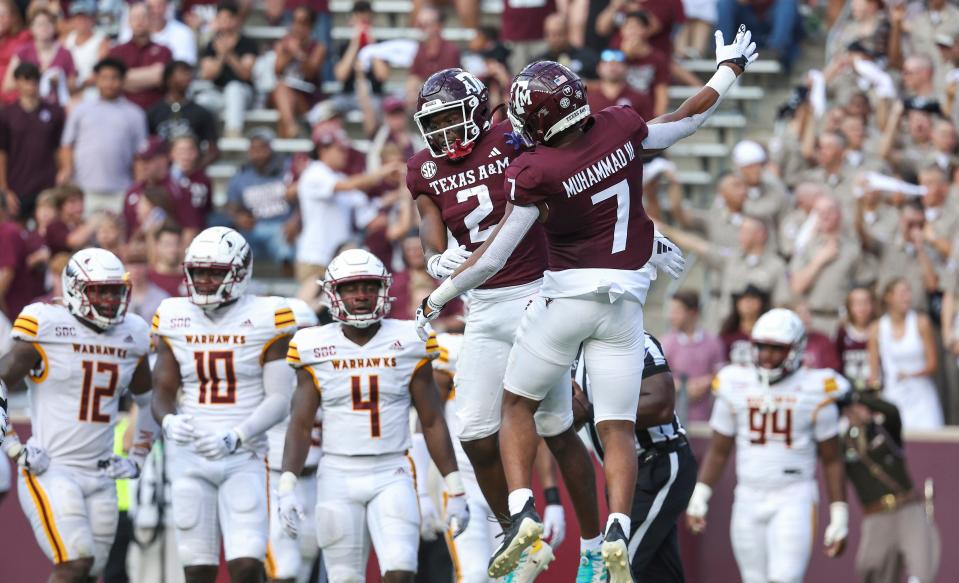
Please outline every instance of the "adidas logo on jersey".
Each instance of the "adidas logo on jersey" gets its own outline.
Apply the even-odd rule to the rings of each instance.
[[[253,327],[253,323],[249,318],[242,323],[241,322],[240,327],[249,328]]]
[[[491,151],[488,157],[489,158],[493,158],[501,155],[501,152],[497,149],[499,148],[494,147]]]
[[[129,334],[124,338],[124,342],[129,343],[133,343],[134,341],[132,335],[129,335]]]
[[[403,348],[402,343],[398,340],[396,340],[391,346],[392,351],[393,350],[399,350]]]

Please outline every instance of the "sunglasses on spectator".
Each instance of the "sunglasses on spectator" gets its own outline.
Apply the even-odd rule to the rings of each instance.
[[[625,56],[623,52],[618,50],[611,49],[607,49],[602,51],[601,56],[601,61],[606,62],[612,61],[615,62],[625,62]]]

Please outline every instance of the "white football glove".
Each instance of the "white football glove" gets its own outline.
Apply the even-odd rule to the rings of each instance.
[[[443,531],[443,524],[438,510],[432,499],[427,493],[418,495],[421,520],[420,527],[420,538],[429,542],[435,541],[440,533]]]
[[[167,414],[162,421],[162,427],[165,438],[179,445],[184,446],[190,444],[197,436],[193,421],[192,415],[187,415]]]
[[[419,338],[425,342],[429,339],[429,337],[433,332],[431,322],[439,317],[442,307],[434,308],[431,304],[430,309],[432,310],[428,316],[423,312],[429,300],[428,296],[423,301],[415,313],[416,331]]]
[[[8,430],[0,447],[9,458],[16,460],[23,449],[23,445],[20,440],[18,435],[11,426]]]
[[[686,261],[681,249],[667,237],[656,231],[654,235],[653,248],[649,263],[656,267],[657,270],[666,272],[672,279],[677,279],[681,276],[685,269]]]
[[[824,546],[829,547],[842,540],[846,539],[848,535],[848,504],[844,502],[834,502],[830,504],[830,521],[824,532]]]
[[[235,452],[241,443],[241,438],[236,430],[229,430],[229,431],[207,434],[196,440],[194,447],[195,451],[213,462]]]
[[[99,461],[98,466],[101,475],[115,480],[124,479],[133,479],[139,477],[140,471],[139,465],[132,459],[114,454],[110,457]]]
[[[18,465],[36,476],[43,474],[48,468],[50,464],[50,458],[45,450],[28,442],[20,451],[17,461]]]
[[[299,522],[305,519],[305,515],[296,493],[296,489],[297,477],[291,472],[284,472],[281,476],[278,488],[278,512],[280,522],[283,532],[292,538],[296,538],[298,533]]]
[[[468,526],[470,515],[466,496],[461,494],[456,496],[449,496],[446,505],[446,522],[447,528],[451,531],[454,538],[462,534]]]
[[[696,519],[704,519],[708,511],[708,503],[712,493],[712,488],[703,482],[697,482],[688,504],[686,511],[687,516]],[[699,533],[695,529],[693,533]]]
[[[450,247],[441,254],[433,255],[427,262],[426,270],[433,278],[441,280],[449,276],[471,256],[472,252],[467,250],[464,244],[456,247]]]
[[[562,505],[553,504],[545,507],[543,518],[543,523],[544,529],[542,538],[548,541],[551,547],[558,548],[564,540],[566,527],[564,509]]]
[[[717,68],[727,61],[738,66],[744,71],[748,65],[755,61],[758,57],[758,53],[756,53],[756,44],[751,42],[752,38],[751,31],[747,30],[745,25],[740,25],[735,38],[729,45],[725,45],[725,40],[721,31],[715,31],[716,53]]]

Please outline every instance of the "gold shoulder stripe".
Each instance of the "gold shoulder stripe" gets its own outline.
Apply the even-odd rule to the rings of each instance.
[[[38,325],[38,320],[34,317],[27,314],[20,313],[17,318],[18,320],[20,319],[25,320],[35,325]]]
[[[38,331],[38,325],[36,321],[25,318],[23,316],[19,316],[14,322],[14,326],[19,326],[31,330],[35,333]]]
[[[290,342],[288,349],[287,356],[287,361],[295,363],[300,363],[301,361],[296,345]]]
[[[16,324],[13,327],[13,329],[20,332],[32,337],[36,337],[38,333],[36,330],[32,330]]]
[[[719,392],[718,391],[720,387],[720,383],[718,375],[717,375],[713,377],[711,384],[711,389],[713,393]]]
[[[824,391],[828,394],[834,392],[838,390],[838,384],[835,378],[831,377],[824,380]]]
[[[156,332],[158,329],[160,322],[160,317],[158,312],[156,313],[155,313],[152,319],[151,328],[151,332]]]

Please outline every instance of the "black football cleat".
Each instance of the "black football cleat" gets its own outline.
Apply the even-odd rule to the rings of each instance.
[[[544,531],[542,520],[536,511],[533,498],[530,498],[524,507],[522,511],[510,517],[510,526],[503,534],[504,540],[491,557],[488,568],[488,577],[495,578],[504,577],[517,568],[524,550],[530,547],[540,540]]]
[[[602,558],[608,572],[608,583],[635,583],[629,563],[628,541],[618,520],[614,520],[608,528],[601,548]]]

